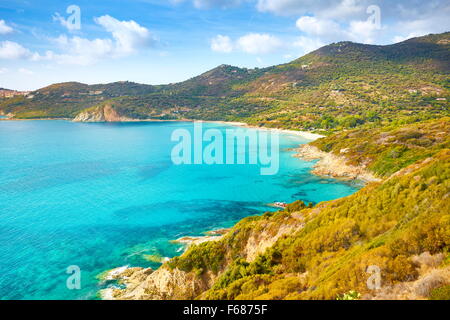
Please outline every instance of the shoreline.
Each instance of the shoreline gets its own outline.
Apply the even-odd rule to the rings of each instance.
[[[170,123],[183,122],[200,122],[221,124],[228,125],[250,129],[255,129],[287,134],[298,136],[308,140],[313,141],[325,137],[324,135],[319,134],[308,131],[293,130],[289,129],[276,128],[262,127],[254,125],[250,125],[246,123],[242,122],[230,121],[201,120],[185,119],[163,120],[157,119],[130,119],[123,121],[106,121],[92,122],[74,121],[70,118],[48,118],[26,119],[4,118],[0,118],[0,121],[54,121],[58,120],[65,121],[81,123],[130,123],[149,122],[162,123],[166,122]]]
[[[236,126],[251,129],[255,129],[269,131],[294,135],[299,136],[308,140],[309,140],[313,141],[324,137],[326,136],[318,134],[308,131],[292,130],[288,129],[276,128],[263,127],[254,125],[250,125],[246,123],[242,122],[214,121],[203,121],[205,122],[223,124],[233,125]]]
[[[323,137],[322,135],[306,131],[300,131],[277,128],[270,128],[251,125],[243,122],[227,121],[209,121],[186,119],[170,120],[146,119],[144,120],[116,121],[111,123],[143,123],[147,122],[162,123],[166,122],[171,123],[181,122],[190,123],[198,121],[208,123],[228,125],[238,127],[250,129],[254,129],[287,134],[301,137],[309,141],[304,144],[300,144],[298,148],[292,149],[298,153],[293,156],[300,158],[305,161],[311,161],[319,158],[308,159],[299,156],[299,149],[308,145],[308,143]],[[136,285],[145,280],[148,275],[153,273],[157,274],[167,272],[162,268],[169,259],[164,257],[161,265],[155,270],[148,268],[125,266],[117,267],[105,271],[103,281],[108,280],[116,280],[127,287]],[[190,246],[212,241],[217,241],[221,240],[228,229],[220,229],[206,232],[204,236],[187,236],[170,241],[184,246],[184,250],[177,256],[181,256]],[[98,292],[102,300],[114,300],[117,287],[113,286],[100,289]],[[61,118],[29,119],[16,119],[9,118],[5,119],[0,119],[6,121],[30,121],[59,120],[73,122],[73,119]],[[312,169],[311,174],[324,175]],[[328,175],[333,178],[338,179],[341,177],[334,175]],[[365,182],[369,181],[361,178]],[[107,122],[97,122],[100,123],[109,123]],[[92,122],[83,122],[86,123],[94,123]]]
[[[377,177],[363,166],[358,166],[348,165],[345,157],[322,151],[315,147],[308,144],[305,144],[296,149],[293,149],[296,153],[294,157],[307,161],[319,160],[314,166],[312,171],[309,173],[320,176],[329,177],[335,179],[339,179],[347,181],[360,181],[365,184],[373,182],[378,182],[382,180]]]

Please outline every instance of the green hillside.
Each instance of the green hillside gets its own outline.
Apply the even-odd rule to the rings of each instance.
[[[89,86],[77,83],[62,83],[38,90],[30,96],[10,99],[0,102],[0,109],[5,113],[14,113],[16,118],[35,118],[52,117],[73,118],[84,109],[107,103],[114,106],[121,115],[134,118],[175,119],[232,120],[246,121],[252,124],[293,129],[322,130],[330,132],[347,128],[376,126],[380,123],[394,122],[405,123],[440,117],[449,113],[450,85],[449,79],[450,65],[450,32],[411,39],[395,45],[377,46],[343,42],[329,45],[287,64],[261,69],[246,69],[223,65],[192,79],[176,84],[157,86],[142,85],[126,82]]]
[[[419,154],[413,164],[403,160],[396,168],[395,173],[381,182],[371,183],[352,196],[319,204],[313,208],[298,201],[290,205],[283,211],[245,219],[238,224],[220,241],[204,243],[190,248],[185,254],[172,260],[168,265],[172,270],[176,269],[195,274],[200,278],[212,272],[218,276],[210,288],[202,292],[196,292],[195,297],[203,299],[327,299],[350,298],[354,295],[366,298],[414,298],[423,299],[446,292],[444,287],[449,285],[450,215],[450,150],[448,146],[448,119],[424,124],[420,127],[425,137],[445,124],[447,131],[447,147],[437,147],[425,155]],[[246,247],[251,243],[250,238],[264,234],[270,238],[289,225],[295,225],[294,232],[289,232],[251,261],[246,260]],[[368,266],[377,266],[381,271],[383,290],[375,291],[368,288],[366,282],[370,275],[367,271]],[[378,139],[378,128],[372,132],[366,132],[365,139],[372,143]],[[412,130],[411,125],[388,133]],[[395,293],[396,288],[403,288],[405,296]],[[352,143],[337,135],[333,139]],[[391,145],[382,145],[380,149],[391,150]]]

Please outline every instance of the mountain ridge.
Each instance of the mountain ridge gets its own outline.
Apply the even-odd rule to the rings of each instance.
[[[61,118],[73,119],[90,108],[111,105],[120,116],[136,120],[142,119],[171,120],[183,119],[204,120],[244,121],[254,125],[302,130],[318,130],[331,131],[373,124],[375,118],[385,122],[400,121],[414,121],[414,114],[423,119],[448,115],[448,101],[450,97],[450,32],[409,39],[393,45],[382,46],[343,42],[330,44],[288,63],[264,68],[247,69],[226,65],[221,65],[200,75],[179,83],[153,86],[124,81],[105,84],[88,85],[76,82],[69,82],[51,85],[32,92],[26,97],[17,97],[0,101],[0,111],[6,114],[13,114],[16,119]]]

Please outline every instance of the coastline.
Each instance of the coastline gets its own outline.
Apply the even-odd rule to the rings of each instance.
[[[154,274],[154,279],[172,279],[170,273],[164,266],[168,259],[166,259],[157,270],[153,270],[149,268],[131,267],[120,267],[107,271],[106,280],[117,280],[120,285],[124,285],[131,292],[136,290],[140,291],[140,283],[144,282],[150,274]],[[226,121],[201,121],[207,123],[213,123],[260,130],[282,133],[299,136],[309,141],[313,141],[324,136],[316,134],[310,132],[290,130],[277,128],[270,128],[248,125],[247,123]],[[191,237],[187,236],[173,241],[184,245],[186,250],[190,246],[199,244],[210,241],[218,241],[223,238],[223,234],[214,235],[206,233],[208,235],[197,237]],[[114,286],[106,288],[99,291],[101,298],[106,300],[115,299],[115,296],[120,289]],[[160,123],[193,122],[197,120],[160,120],[149,119],[145,120],[121,121],[116,121],[116,123],[127,122],[151,122]],[[52,119],[8,119],[11,120],[25,121],[46,120],[56,120],[71,121],[71,119]],[[175,279],[179,279],[192,280],[184,278],[184,274],[180,273]],[[315,159],[303,159],[307,161],[311,161]],[[315,171],[311,173],[317,174]],[[182,256],[183,250],[180,254]],[[337,178],[335,175],[333,178]]]
[[[312,141],[325,137],[326,136],[322,135],[308,131],[291,130],[287,129],[277,128],[262,127],[254,125],[250,125],[246,123],[242,122],[228,121],[223,121],[186,119],[163,120],[159,119],[128,119],[120,121],[74,121],[74,119],[68,118],[45,118],[27,119],[5,118],[0,118],[0,121],[33,121],[58,120],[75,122],[84,123],[130,123],[149,122],[162,123],[166,122],[170,123],[181,122],[200,122],[222,124],[235,126],[244,128],[253,129],[263,130],[268,131],[289,134],[299,136],[305,139]]]
[[[347,159],[343,156],[339,156],[319,150],[318,148],[307,144],[305,144],[294,150],[296,152],[295,157],[307,161],[319,160],[314,166],[311,173],[320,176],[330,177],[336,179],[342,179],[347,181],[352,180],[358,180],[364,183],[377,182],[381,181],[381,179],[377,177],[363,166],[355,166],[347,164]]]
[[[220,121],[203,121],[205,122],[223,124],[232,125],[245,128],[262,130],[275,132],[295,135],[312,141],[325,137],[326,136],[318,134],[308,131],[303,131],[275,128],[263,127],[254,125],[250,125],[246,123],[242,122]]]

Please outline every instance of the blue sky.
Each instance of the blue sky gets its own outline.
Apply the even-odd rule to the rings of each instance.
[[[0,87],[24,90],[33,90],[56,82],[77,81],[91,84],[126,80],[151,84],[160,84],[182,81],[222,64],[229,64],[248,68],[261,67],[288,62],[323,45],[344,40],[373,44],[388,44],[398,42],[410,37],[450,31],[450,0],[419,1],[415,0],[235,0],[137,0],[59,1],[42,0],[38,1],[0,0]]]

